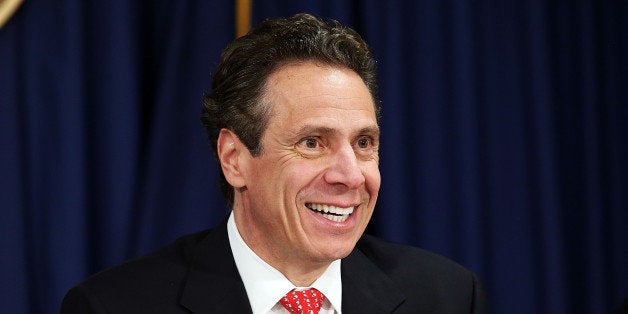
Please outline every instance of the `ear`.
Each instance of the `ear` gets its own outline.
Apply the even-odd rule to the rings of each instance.
[[[217,151],[223,173],[227,181],[236,189],[246,186],[243,169],[243,158],[248,151],[246,147],[240,140],[237,135],[230,130],[224,128],[220,130],[217,142]]]

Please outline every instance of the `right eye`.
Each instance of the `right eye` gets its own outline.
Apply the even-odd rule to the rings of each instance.
[[[317,136],[309,136],[304,138],[303,138],[297,142],[296,147],[297,150],[302,156],[310,158],[319,156],[323,154],[327,148],[326,144],[322,138]]]
[[[319,138],[315,137],[306,137],[308,138],[301,139],[297,145],[302,148],[309,150],[316,150],[322,148],[322,145]]]
[[[319,145],[318,141],[316,139],[312,138],[308,138],[303,140],[303,144],[306,148],[311,149],[316,149]]]

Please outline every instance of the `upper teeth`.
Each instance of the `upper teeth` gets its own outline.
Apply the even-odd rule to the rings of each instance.
[[[353,206],[344,208],[329,205],[319,204],[306,204],[307,207],[314,210],[326,213],[343,216],[352,214],[354,208]]]

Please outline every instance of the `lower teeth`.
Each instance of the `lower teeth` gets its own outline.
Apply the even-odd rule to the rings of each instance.
[[[343,222],[347,220],[348,216],[349,215],[342,215],[338,216],[338,215],[325,214],[319,213],[320,216],[321,214],[324,218],[337,222]]]

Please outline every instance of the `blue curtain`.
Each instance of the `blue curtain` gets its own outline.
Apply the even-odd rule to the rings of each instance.
[[[163,245],[180,235],[211,226],[226,214],[217,183],[217,171],[199,119],[201,98],[210,84],[210,75],[222,49],[234,36],[234,7],[232,1],[166,1],[146,2],[122,0],[94,1],[73,0],[55,1],[27,0],[0,33],[0,135],[2,150],[0,194],[2,255],[0,261],[1,311],[5,313],[56,313],[66,290],[94,272]]]
[[[377,209],[368,231],[391,240],[420,246],[449,257],[480,274],[486,288],[492,313],[608,313],[628,292],[628,24],[628,4],[624,1],[455,1],[451,0],[387,1],[282,1],[253,2],[253,24],[267,17],[309,12],[349,24],[362,33],[373,49],[378,62],[383,113],[381,163],[383,182]],[[0,283],[0,308],[6,313],[55,313],[66,290],[90,274],[163,245],[181,235],[212,226],[228,212],[218,189],[217,170],[199,120],[201,96],[208,90],[219,53],[234,36],[234,1],[135,1],[27,0],[0,32]]]

